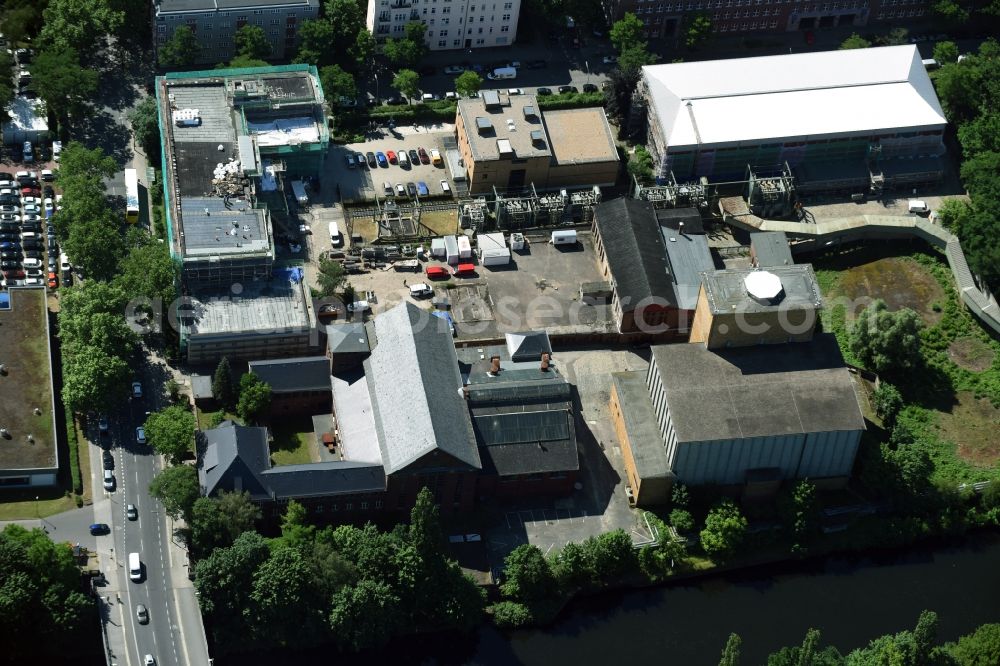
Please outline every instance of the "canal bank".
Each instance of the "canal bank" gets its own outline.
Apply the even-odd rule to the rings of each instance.
[[[397,640],[384,650],[336,658],[340,664],[518,664],[546,666],[625,663],[715,666],[728,634],[735,631],[743,638],[743,666],[762,666],[768,654],[784,646],[799,644],[808,628],[820,628],[823,643],[835,645],[844,654],[878,636],[913,627],[921,610],[930,609],[939,613],[941,642],[952,641],[983,624],[1000,620],[1000,533],[980,532],[945,543],[927,541],[892,551],[837,555],[814,560],[780,563],[667,583],[659,587],[623,592],[610,592],[575,600],[550,627],[504,633],[487,624],[471,635],[421,636]],[[310,664],[329,663],[331,648],[301,653],[275,653],[234,656],[216,660],[216,664]]]

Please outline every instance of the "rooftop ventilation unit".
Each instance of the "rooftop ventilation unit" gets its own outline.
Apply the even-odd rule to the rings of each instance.
[[[488,110],[495,110],[501,108],[501,100],[498,91],[492,90],[488,90],[481,93],[485,108]]]
[[[493,126],[489,118],[480,117],[476,117],[475,121],[479,133],[484,134],[492,130]]]
[[[533,144],[537,146],[544,146],[545,141],[545,137],[543,131],[539,130],[534,130],[530,132],[530,137]]]
[[[523,106],[523,115],[525,119],[531,120],[536,119],[536,109],[532,106]]]
[[[500,158],[514,158],[514,153],[513,149],[509,140],[505,139],[498,139],[497,142],[497,146]]]

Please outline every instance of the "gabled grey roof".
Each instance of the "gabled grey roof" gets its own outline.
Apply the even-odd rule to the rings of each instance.
[[[297,498],[315,496],[327,496],[373,492],[381,492],[385,490],[385,475],[382,466],[378,464],[343,461],[280,466],[264,471],[260,477],[277,498]]]
[[[331,385],[329,360],[324,356],[315,356],[268,360],[249,361],[249,370],[269,385],[274,394],[301,391],[331,391]]]
[[[526,332],[507,333],[505,337],[508,350],[512,361],[519,361],[540,360],[542,353],[552,353],[551,343],[546,331],[524,331]]]
[[[655,297],[673,303],[673,289],[663,241],[651,202],[624,197],[601,203],[595,210],[594,217],[622,306],[624,312],[632,311],[644,299]]]
[[[225,420],[220,426],[198,434],[199,482],[204,494],[209,496],[220,490],[233,491],[247,491],[255,500],[269,497],[267,489],[260,479],[260,473],[270,467],[266,428],[241,426]]]
[[[750,237],[751,246],[758,266],[762,268],[789,265],[794,263],[786,234],[781,231],[753,232]]]
[[[679,309],[694,310],[696,306],[702,281],[702,272],[713,271],[715,267],[708,244],[707,235],[682,233],[661,226],[674,290],[673,301]]]
[[[544,405],[539,405],[537,411],[532,405],[504,413],[488,413],[478,414],[473,417],[474,428],[479,439],[484,472],[503,476],[574,471],[579,469],[573,414],[568,408],[545,409]]]
[[[397,472],[431,452],[439,450],[471,468],[480,469],[481,464],[469,415],[460,393],[462,385],[455,348],[445,322],[428,314],[410,303],[405,302],[375,318],[376,347],[364,364],[375,418],[376,430],[386,474]]]

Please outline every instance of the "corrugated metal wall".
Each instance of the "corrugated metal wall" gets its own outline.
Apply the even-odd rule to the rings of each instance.
[[[851,471],[861,436],[861,431],[834,431],[807,434],[797,477],[819,478],[839,476],[849,476]]]

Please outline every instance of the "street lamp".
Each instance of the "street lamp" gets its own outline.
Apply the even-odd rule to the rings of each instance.
[[[587,72],[587,82],[589,85],[590,81],[590,76],[589,61],[585,61],[585,65]]]
[[[36,517],[39,521],[40,519],[40,512],[38,503],[39,501],[39,496],[35,496]]]
[[[376,104],[380,104],[381,101],[379,97],[379,81],[377,73],[373,72],[373,77],[375,81],[376,85],[376,93],[375,98]]]

